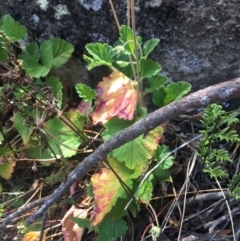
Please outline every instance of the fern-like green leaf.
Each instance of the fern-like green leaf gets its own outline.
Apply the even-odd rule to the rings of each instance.
[[[233,180],[230,180],[229,186],[228,186],[231,193],[231,197],[232,196],[236,199],[240,199],[240,173],[239,173],[235,175],[234,176],[232,179]]]
[[[201,161],[204,165],[203,170],[207,173],[213,178],[223,178],[228,176],[225,170],[222,169],[222,164],[229,162],[233,162],[227,150],[223,148],[213,148],[213,144],[219,141],[224,141],[228,143],[239,143],[240,139],[237,131],[232,126],[240,122],[237,117],[239,116],[239,110],[231,113],[227,113],[226,111],[222,109],[222,106],[216,104],[212,104],[205,109],[202,121],[201,122],[204,128],[201,132],[204,136],[198,143],[197,148],[198,146],[199,153],[198,155]]]
[[[211,169],[207,168],[204,169],[204,172],[209,174],[211,178],[216,178],[216,179],[220,178],[220,179],[228,177],[228,173],[225,172],[227,171],[222,170],[219,166]]]

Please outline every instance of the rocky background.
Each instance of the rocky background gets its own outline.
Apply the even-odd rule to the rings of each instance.
[[[161,38],[160,44],[151,57],[162,65],[164,74],[168,75],[173,81],[185,80],[191,83],[194,91],[213,84],[240,76],[240,0],[136,0],[135,2],[137,32],[145,41],[152,38]],[[30,41],[42,41],[54,37],[60,37],[74,44],[75,48],[74,58],[65,67],[64,76],[74,82],[85,82],[93,85],[100,80],[101,76],[86,71],[81,57],[85,50],[85,44],[93,42],[106,42],[112,44],[118,37],[118,32],[108,0],[0,0],[0,15],[8,13],[15,19],[27,27]],[[121,24],[126,24],[127,17],[126,12],[127,7],[126,0],[112,0]]]

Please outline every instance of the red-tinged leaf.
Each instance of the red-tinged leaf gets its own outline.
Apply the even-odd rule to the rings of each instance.
[[[85,115],[88,115],[90,113],[92,104],[92,101],[87,102],[83,101],[81,101],[78,105],[76,109],[81,113]]]
[[[4,179],[8,179],[10,178],[16,164],[15,161],[9,160],[6,159],[5,161],[3,156],[0,160],[0,176],[4,178]]]
[[[124,189],[114,173],[110,169],[102,168],[99,173],[92,176],[91,180],[93,185],[93,189],[95,204],[94,211],[92,217],[91,224],[94,226],[100,223],[105,216],[112,208],[115,204],[118,198],[126,198],[126,193]],[[119,162],[115,159],[109,158],[109,163],[114,170],[125,184],[131,189],[132,185],[132,180],[131,180],[133,172],[124,166]]]
[[[70,190],[70,195],[72,196],[76,193],[77,181],[75,181],[71,186],[69,192]]]
[[[137,96],[137,92],[133,86],[132,81],[123,74],[119,72],[114,72],[107,77],[103,78],[103,80],[98,85],[97,90],[98,104],[95,110],[92,115],[93,124],[101,123],[103,124],[107,122],[110,118],[115,117],[121,118],[127,120],[132,120],[133,118],[136,105]]]
[[[63,235],[64,235],[64,240],[68,241],[66,240],[72,241],[70,240],[77,241],[81,241],[84,230],[84,228],[79,227],[77,223],[71,220],[71,217],[81,218],[82,219],[87,217],[89,209],[81,209],[77,208],[73,205],[65,215],[61,222]]]

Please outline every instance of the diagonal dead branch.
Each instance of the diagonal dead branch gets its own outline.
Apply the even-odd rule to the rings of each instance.
[[[38,200],[32,202],[22,206],[23,207],[18,208],[18,210],[11,214],[7,216],[4,220],[0,225],[0,230],[4,230],[4,227],[8,224],[14,219],[17,217],[19,217],[24,213],[30,210],[34,209],[34,208],[44,204],[48,199],[48,195],[47,197],[42,198]]]
[[[84,159],[72,172],[65,183],[64,183],[49,196],[48,200],[44,203],[40,209],[28,219],[28,224],[32,223],[66,192],[69,187],[74,183],[76,179],[81,178],[89,171],[91,167],[97,164],[106,157],[109,152],[134,139],[142,134],[146,134],[153,129],[162,124],[184,113],[187,109],[205,107],[212,103],[220,101],[220,102],[240,97],[240,78],[236,78],[204,89],[191,94],[183,98],[157,110],[135,123],[131,126],[121,131],[106,141],[96,149],[96,151]],[[0,229],[2,228],[11,221],[15,214],[14,212],[9,219],[8,216],[0,225]]]

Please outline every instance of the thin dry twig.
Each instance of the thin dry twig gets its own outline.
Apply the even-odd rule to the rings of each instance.
[[[112,0],[109,0],[109,3],[114,17],[116,24],[118,28],[119,31],[120,27],[119,21],[117,17],[116,10],[115,12],[114,6],[112,2]]]
[[[47,201],[48,197],[47,195],[47,197],[34,201],[21,207],[16,211],[13,213],[8,215],[5,219],[0,225],[0,229],[2,229],[14,219],[17,217],[21,216],[24,213],[35,208],[36,207],[42,205]]]
[[[209,233],[213,233],[215,229],[217,226],[218,225],[224,221],[231,221],[231,216],[233,216],[238,212],[240,211],[240,207],[237,207],[231,210],[231,211],[220,217],[218,219],[208,223],[203,226],[205,227],[209,227],[210,225],[209,232]],[[233,229],[233,237],[235,241],[235,234]]]
[[[183,204],[183,209],[182,214],[180,227],[178,237],[178,241],[180,240],[183,226],[184,219],[186,208],[187,191],[189,187],[190,177],[191,175],[196,162],[197,157],[197,153],[196,152],[193,156],[192,160],[188,163],[186,177],[185,184],[184,182],[185,190]]]
[[[93,166],[97,164],[106,157],[109,152],[134,139],[142,134],[146,134],[153,129],[162,124],[185,112],[187,109],[205,107],[215,102],[224,101],[235,98],[240,97],[240,77],[232,80],[215,85],[196,92],[157,110],[155,112],[151,113],[144,118],[138,121],[131,126],[121,131],[106,141],[96,149],[96,151],[84,159],[82,163],[79,164],[69,176],[66,182],[61,184],[61,186],[57,189],[47,198],[41,199],[45,201],[42,207],[28,219],[28,224],[32,223],[65,193],[75,181],[75,180],[83,177]],[[8,217],[0,224],[0,230],[13,219]],[[18,215],[23,212],[17,210]],[[15,217],[16,213],[13,213],[11,217]],[[42,200],[40,205],[43,203]]]

